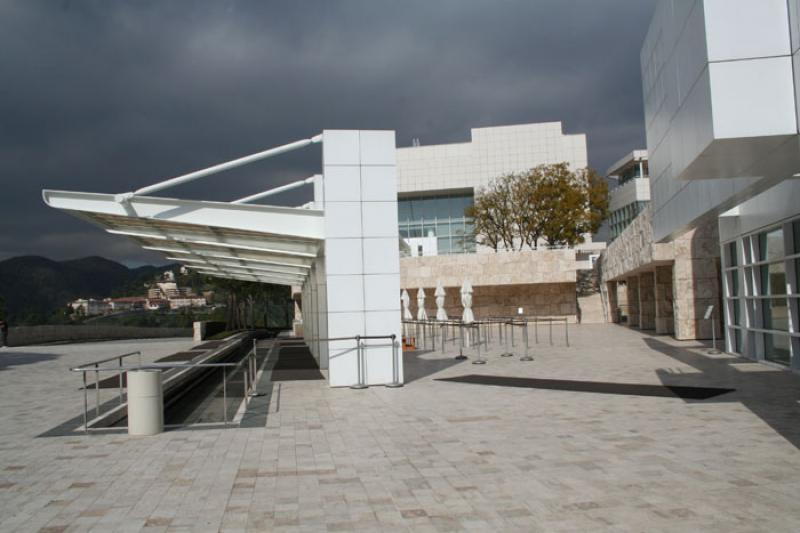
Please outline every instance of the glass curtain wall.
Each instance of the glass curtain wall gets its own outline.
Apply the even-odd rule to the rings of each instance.
[[[465,209],[473,204],[473,195],[468,193],[446,195],[406,197],[398,199],[398,215],[399,233],[401,238],[415,238],[426,237],[432,234],[437,238],[438,255],[469,253],[475,253],[475,240],[472,219],[464,215]]]
[[[726,330],[726,341],[729,351],[800,369],[800,328],[798,322],[798,302],[800,295],[800,219],[723,244]]]
[[[645,201],[636,201],[621,208],[611,213],[609,219],[612,236],[612,240],[619,236],[626,227],[637,217],[649,202]]]

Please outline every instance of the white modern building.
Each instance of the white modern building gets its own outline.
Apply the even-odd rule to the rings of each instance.
[[[618,236],[646,206],[650,200],[650,184],[649,180],[647,150],[634,150],[622,158],[609,168],[606,174],[615,186],[609,192],[609,222],[612,240]]]
[[[46,190],[42,192],[46,203],[104,228],[107,232],[132,239],[146,249],[159,251],[199,272],[212,276],[302,287],[304,324],[307,343],[332,386],[399,383],[403,381],[403,367],[397,348],[400,338],[400,277],[397,214],[397,193],[395,133],[386,131],[327,130],[318,135],[118,195]],[[323,157],[320,174],[231,202],[194,201],[152,196],[159,191],[245,164],[321,142]],[[250,204],[255,200],[302,185],[314,186],[314,201],[307,207],[280,207]]]
[[[730,352],[800,369],[799,287],[800,257],[800,137],[798,127],[800,84],[800,1],[791,0],[661,0],[657,8],[641,52],[646,127],[650,169],[652,204],[608,249],[610,279],[634,279],[646,261],[656,268],[655,308],[675,313],[676,329],[694,327],[702,339],[710,337],[705,312],[711,304],[718,323],[723,320],[725,347]],[[675,275],[671,288],[658,293],[658,267],[664,265],[664,254],[686,259],[679,265],[675,259]],[[626,243],[638,239],[650,250],[642,260],[625,260]],[[652,309],[651,286],[649,280],[646,298],[637,297]],[[651,245],[641,237],[649,232]],[[637,294],[630,289],[627,295],[636,299]],[[649,227],[639,221],[650,218]]]
[[[433,290],[440,281],[446,290],[445,306],[450,316],[461,316],[459,288],[467,278],[475,290],[473,308],[477,318],[514,315],[521,306],[525,314],[532,316],[556,316],[577,319],[581,302],[576,299],[576,281],[578,269],[592,269],[592,257],[605,247],[605,243],[592,243],[591,238],[575,249],[507,251],[496,253],[492,249],[476,244],[471,220],[464,215],[464,210],[473,203],[476,194],[493,180],[507,174],[525,172],[539,165],[566,162],[574,171],[587,167],[586,135],[582,134],[564,134],[561,122],[545,123],[473,128],[468,142],[405,147],[397,149],[399,235],[407,246],[401,261],[401,286],[414,295],[421,288],[427,292],[427,315],[435,316]],[[586,301],[584,317],[591,318]],[[416,298],[411,307],[416,314]]]

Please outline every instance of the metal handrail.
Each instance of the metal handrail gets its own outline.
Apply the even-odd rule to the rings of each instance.
[[[202,368],[222,368],[223,408],[223,417],[225,425],[228,425],[227,404],[227,381],[228,369],[232,368],[231,373],[234,373],[247,362],[248,366],[244,373],[245,388],[244,393],[246,404],[252,396],[257,396],[256,379],[257,368],[256,355],[256,343],[254,338],[253,349],[237,363],[203,363],[181,362],[161,363],[155,362],[136,365],[123,365],[121,356],[76,367],[70,368],[70,372],[82,372],[84,388],[84,412],[83,416],[84,426],[84,432],[88,434],[89,427],[88,420],[88,385],[86,377],[87,372],[95,372],[96,377],[95,382],[96,395],[95,406],[95,418],[100,417],[100,399],[99,372],[117,372],[119,376],[119,406],[125,405],[122,381],[122,376],[124,372],[132,370],[160,370]],[[99,367],[99,363],[112,361],[116,359],[121,363],[115,367]],[[132,355],[140,352],[133,352],[125,355]]]
[[[307,341],[339,341],[352,340],[356,341],[357,383],[351,386],[352,389],[365,389],[369,386],[366,382],[366,362],[363,351],[366,346],[362,341],[365,340],[375,340],[388,339],[392,341],[392,377],[393,381],[385,384],[385,386],[394,388],[404,386],[400,380],[399,373],[397,341],[396,343],[397,335],[391,334],[389,335],[360,335],[341,337],[313,338],[303,338],[303,344]],[[276,339],[279,345],[285,344],[283,340]],[[297,342],[290,339],[285,340],[289,342]]]
[[[94,361],[80,365],[81,367],[102,364],[110,361],[117,360],[134,355],[139,355],[140,361],[142,355],[141,351],[134,351],[127,353],[123,354],[114,356],[96,361]],[[72,368],[69,370],[73,370]]]

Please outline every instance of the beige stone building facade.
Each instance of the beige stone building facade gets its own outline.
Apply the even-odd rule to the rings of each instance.
[[[721,294],[718,229],[716,220],[712,220],[668,242],[659,243],[653,241],[652,209],[649,205],[608,247],[600,259],[601,279],[611,321],[620,322],[625,315],[628,325],[643,330],[651,330],[658,334],[669,334],[680,340],[712,338],[711,320],[703,319],[707,308],[713,305],[717,336],[720,334],[720,322]]]
[[[467,278],[474,288],[472,309],[477,319],[516,315],[522,306],[524,315],[542,317],[565,317],[571,321],[577,320],[576,271],[576,253],[574,249],[554,250],[533,250],[484,254],[468,254],[408,257],[401,258],[401,287],[409,291],[412,300],[411,309],[415,316],[417,310],[416,297],[419,287],[424,289],[426,296],[426,309],[428,316],[435,316],[434,289],[440,281],[446,290],[445,308],[450,318],[460,318],[463,310],[461,304],[460,287]]]

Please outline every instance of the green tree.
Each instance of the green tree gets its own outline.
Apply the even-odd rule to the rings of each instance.
[[[480,190],[473,205],[466,213],[475,220],[475,233],[480,243],[495,249],[520,250],[526,246],[535,250],[541,240],[551,246],[562,245],[574,245],[584,241],[584,234],[596,232],[608,214],[608,186],[596,172],[589,168],[571,171],[567,162],[538,166],[524,173],[506,175],[492,181],[488,188]]]

